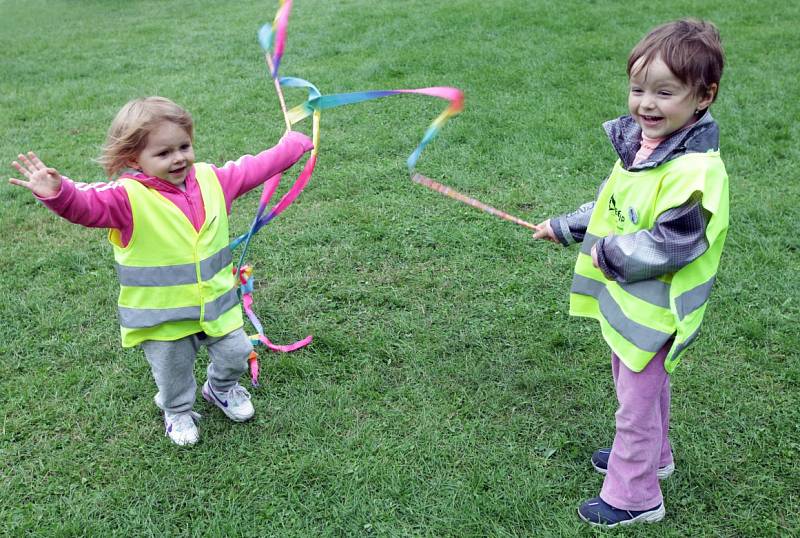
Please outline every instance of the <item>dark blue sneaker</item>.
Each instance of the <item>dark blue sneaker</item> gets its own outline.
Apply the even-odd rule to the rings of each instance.
[[[648,510],[638,511],[623,510],[615,508],[605,502],[598,496],[584,502],[578,509],[578,514],[581,519],[591,525],[612,528],[621,525],[628,525],[636,523],[654,523],[662,520],[665,515],[665,510],[663,502],[657,506]]]
[[[591,459],[592,465],[596,471],[603,475],[607,474],[608,462],[611,452],[611,448],[602,448],[597,450],[592,454]],[[657,476],[660,481],[667,478],[674,472],[675,468],[674,462],[668,465],[663,467],[659,467],[657,471]]]

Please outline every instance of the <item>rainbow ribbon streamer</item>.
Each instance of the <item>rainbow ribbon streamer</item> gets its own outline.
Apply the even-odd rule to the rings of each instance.
[[[272,177],[265,182],[264,188],[254,220],[248,233],[239,236],[231,244],[229,248],[233,249],[241,243],[246,242],[238,265],[242,266],[243,262],[251,237],[263,227],[287,208],[299,195],[308,183],[316,165],[319,146],[319,129],[320,113],[313,113],[312,140],[314,146],[309,157],[296,181],[278,203],[264,216],[264,212],[281,179],[281,174]],[[285,47],[289,14],[292,6],[292,0],[282,0],[272,25],[263,25],[258,34],[258,41],[267,55],[273,49],[272,62],[273,69],[270,75],[275,80]],[[309,99],[319,96],[319,91],[311,84],[303,81],[309,89]]]
[[[273,79],[276,78],[280,64],[285,48],[289,16],[292,6],[292,0],[280,0],[279,8],[273,21],[272,26],[268,25],[263,25],[258,34],[258,39],[260,44],[265,52],[269,53],[271,48],[273,51],[272,60],[273,68],[270,74]]]
[[[287,77],[282,77],[280,81],[281,86],[294,87],[308,87],[310,91],[308,100],[288,111],[289,121],[294,124],[313,114],[329,109],[394,95],[409,94],[418,94],[441,98],[449,101],[449,105],[432,123],[426,131],[421,141],[407,159],[407,167],[412,173],[423,150],[437,135],[443,126],[449,119],[462,111],[464,106],[464,95],[461,90],[451,87],[432,87],[415,89],[377,90],[325,95],[320,95],[318,90],[310,83],[302,79]]]
[[[245,241],[245,246],[239,261],[241,266],[251,237],[290,205],[304,189],[313,174],[320,145],[320,111],[393,95],[410,94],[418,94],[440,98],[449,101],[449,105],[431,124],[424,133],[423,138],[406,160],[411,175],[423,150],[437,135],[447,121],[462,111],[464,106],[464,95],[461,89],[443,86],[414,89],[379,90],[323,95],[314,84],[296,77],[280,77],[279,82],[281,87],[304,88],[308,91],[308,97],[306,101],[288,111],[288,121],[292,126],[311,115],[313,119],[312,130],[312,137],[314,148],[299,177],[280,201],[264,216],[266,207],[281,179],[280,175],[270,178],[266,183],[257,212],[249,232],[238,237],[230,244],[232,249]],[[272,50],[272,61],[273,69],[270,74],[273,79],[277,78],[278,71],[286,45],[288,22],[293,0],[280,0],[280,4],[272,25],[266,24],[259,30],[258,39],[263,50],[268,54]]]
[[[314,147],[298,178],[278,203],[267,212],[266,209],[281,180],[281,173],[266,180],[256,214],[248,232],[236,238],[230,245],[231,250],[244,243],[237,269],[241,283],[240,290],[245,311],[258,334],[250,339],[263,343],[270,349],[277,351],[292,351],[311,343],[311,336],[287,346],[279,346],[271,343],[264,334],[262,325],[252,310],[252,294],[253,286],[252,269],[244,264],[245,256],[253,235],[287,208],[301,193],[313,174],[320,145],[320,119],[322,111],[342,106],[395,95],[410,94],[424,95],[447,100],[450,104],[431,124],[425,132],[422,139],[407,159],[407,165],[412,175],[423,150],[437,135],[448,120],[462,111],[464,106],[464,94],[460,89],[441,86],[413,89],[379,90],[322,95],[315,85],[303,79],[292,77],[277,77],[286,45],[288,22],[293,0],[280,0],[279,7],[271,25],[267,24],[261,27],[258,33],[258,41],[268,57],[268,64],[271,68],[269,74],[273,80],[279,82],[276,86],[288,126],[293,125],[312,115],[312,139]],[[281,87],[306,89],[308,93],[307,100],[287,112],[284,107]],[[257,385],[257,362],[251,362],[253,384]]]
[[[237,266],[234,270],[240,281],[239,291],[244,311],[258,334],[249,337],[253,343],[262,343],[269,349],[280,352],[290,352],[308,345],[312,340],[312,335],[288,345],[275,345],[266,336],[261,323],[253,309],[253,300],[254,280],[251,266],[245,264],[246,255],[253,235],[262,227],[283,212],[299,195],[308,183],[316,164],[318,141],[318,115],[314,120],[315,131],[314,148],[302,171],[292,186],[276,205],[265,214],[266,209],[282,179],[282,174],[278,174],[266,180],[255,216],[248,232],[236,238],[228,247],[232,250],[242,243],[244,244]],[[270,76],[275,79],[285,47],[286,31],[292,0],[281,0],[279,9],[273,22],[274,33],[266,24],[260,31],[258,38],[267,55],[272,45],[272,36],[276,35],[273,57],[267,62],[271,69]],[[256,353],[252,353],[248,359],[252,386],[258,387],[259,366]],[[283,97],[278,86],[278,94],[283,108]]]

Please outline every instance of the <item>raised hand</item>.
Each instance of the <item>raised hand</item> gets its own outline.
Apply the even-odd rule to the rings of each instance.
[[[27,179],[23,180],[12,178],[8,179],[10,184],[26,188],[41,198],[46,198],[54,196],[60,191],[61,183],[61,176],[56,169],[48,167],[44,164],[34,152],[28,152],[28,155],[18,154],[18,161],[12,162],[12,166]]]

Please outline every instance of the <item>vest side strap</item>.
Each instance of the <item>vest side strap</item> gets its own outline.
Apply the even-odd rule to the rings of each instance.
[[[582,241],[580,252],[589,255],[591,254],[591,250],[594,245],[601,237],[586,233],[583,242]]]
[[[675,345],[670,356],[668,360],[670,362],[676,360],[685,349],[690,346],[692,342],[696,339],[700,332],[700,327],[698,327],[687,339],[682,342]]]

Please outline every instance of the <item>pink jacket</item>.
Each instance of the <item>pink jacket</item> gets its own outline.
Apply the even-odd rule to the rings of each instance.
[[[133,218],[127,193],[119,181],[89,183],[75,182],[63,176],[58,194],[48,198],[39,198],[44,205],[60,216],[74,223],[89,227],[110,228],[118,229],[123,246],[129,242],[133,231]],[[262,184],[272,176],[289,168],[313,147],[311,140],[304,134],[292,131],[283,136],[277,145],[254,156],[246,154],[234,162],[230,161],[220,168],[212,165],[221,185],[225,197],[227,211],[229,215],[233,200]],[[185,191],[161,179],[140,174],[126,174],[121,177],[134,178],[150,188],[156,189],[166,198],[173,202],[186,216],[198,232],[205,221],[204,206],[200,189],[195,178],[194,167],[185,178]]]

